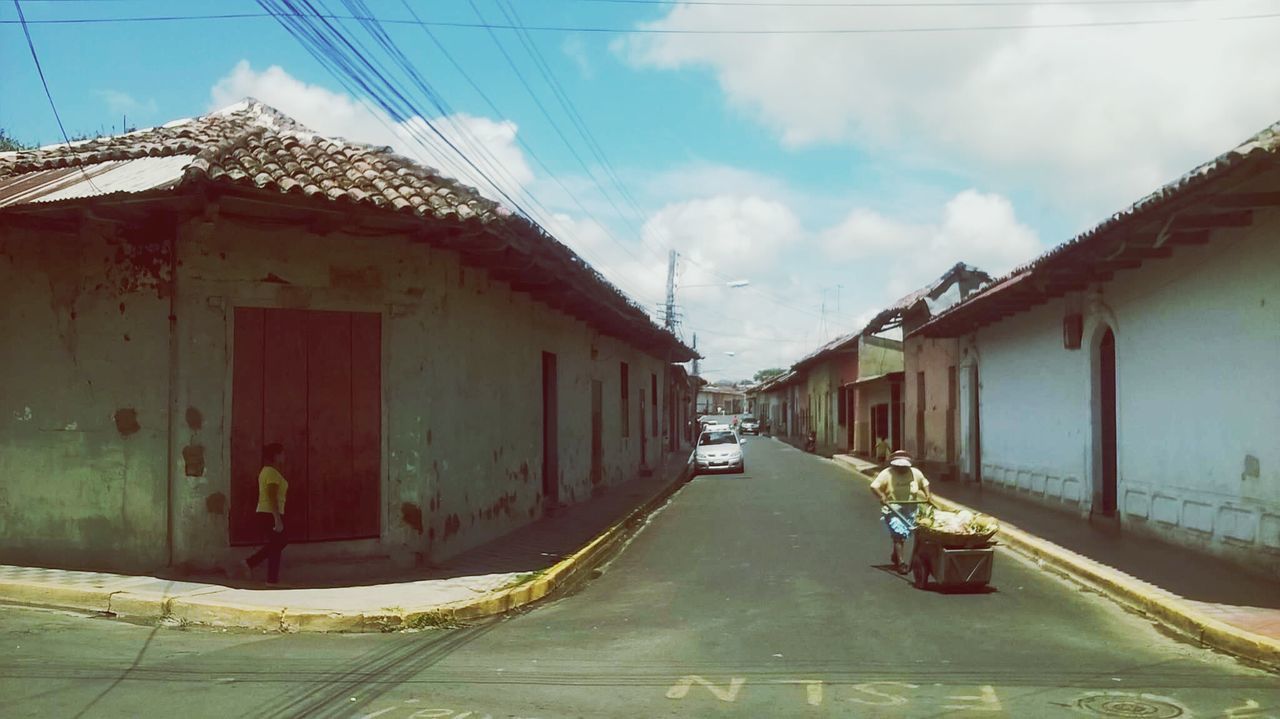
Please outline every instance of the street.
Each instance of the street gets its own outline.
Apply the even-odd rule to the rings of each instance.
[[[770,438],[747,437],[745,475],[698,476],[677,494],[595,579],[575,593],[514,616],[472,626],[382,635],[265,635],[167,627],[156,628],[45,610],[0,606],[0,689],[5,717],[282,716],[480,719],[484,717],[789,716],[1280,717],[1280,678],[1162,634],[1151,623],[1004,550],[998,550],[991,591],[969,595],[919,591],[887,568],[889,546],[867,484],[835,464]]]

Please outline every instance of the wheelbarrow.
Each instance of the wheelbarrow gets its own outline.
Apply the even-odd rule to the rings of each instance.
[[[955,534],[917,526],[913,532],[913,544],[910,562],[910,569],[915,587],[922,590],[928,588],[931,576],[941,590],[967,589],[971,590],[981,588],[990,582],[994,557],[992,538],[995,532],[980,534]]]

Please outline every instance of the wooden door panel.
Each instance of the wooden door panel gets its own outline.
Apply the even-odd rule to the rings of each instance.
[[[277,442],[284,446],[286,454],[281,470],[288,483],[285,510],[286,535],[292,540],[301,541],[308,538],[306,529],[310,510],[309,494],[310,464],[306,449],[309,429],[306,374],[309,360],[305,332],[306,310],[271,310],[265,312],[265,328],[262,370],[264,379],[262,445]]]
[[[380,535],[381,505],[380,496],[381,478],[381,315],[369,313],[351,313],[352,478],[351,531],[357,537],[376,537]]]
[[[236,308],[233,317],[232,412],[230,444],[231,458],[229,529],[231,545],[255,544],[263,539],[254,521],[258,496],[257,475],[259,470],[262,444],[263,394],[262,361],[265,319],[263,310],[255,308]]]
[[[232,544],[256,544],[266,539],[254,520],[262,446],[275,441],[285,445],[286,457],[282,470],[289,483],[285,523],[291,541],[310,541],[377,537],[380,533],[381,441],[381,318],[378,314],[249,308],[236,308],[234,318],[231,449],[232,471],[230,530]]]
[[[350,536],[349,521],[353,496],[352,486],[351,319],[347,313],[311,312],[306,327],[308,354],[307,390],[309,427],[308,455],[310,470],[308,537],[314,540],[346,538]]]

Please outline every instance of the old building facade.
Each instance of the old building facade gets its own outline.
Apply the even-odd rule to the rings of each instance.
[[[478,194],[384,149],[322,138],[256,101],[140,133],[0,157],[0,323],[4,416],[0,429],[0,527],[3,561],[133,571],[169,566],[205,570],[225,567],[259,537],[252,523],[262,448],[273,441],[285,445],[291,559],[380,558],[406,566],[444,559],[540,517],[550,506],[584,500],[596,489],[628,479],[672,445],[671,365],[694,356],[557,241]]]
[[[1280,420],[1280,183],[1280,126],[1275,126],[1161,189],[1091,231],[1059,247],[920,327],[912,337],[958,340],[959,465],[963,476],[1088,518],[1232,559],[1254,570],[1280,572],[1280,445],[1274,439]]]

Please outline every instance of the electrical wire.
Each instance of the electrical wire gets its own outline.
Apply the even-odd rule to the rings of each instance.
[[[387,70],[359,40],[348,37],[338,25],[344,19],[356,19],[381,44],[395,45],[374,24],[378,20],[365,11],[345,16],[333,13],[319,0],[319,7],[310,0],[258,0],[260,5],[277,16],[283,27],[293,36],[355,96],[369,97],[420,145],[429,150],[436,139],[455,154],[529,222],[554,242],[554,237],[483,168],[445,134],[399,89]],[[449,110],[438,94],[414,69],[408,70],[400,69],[410,76],[410,84],[417,87],[439,111],[446,114]],[[635,308],[643,312],[643,306],[594,268],[584,263],[583,267],[603,283],[612,287]],[[385,48],[394,60],[409,61],[396,48]],[[358,0],[344,0],[350,10]]]
[[[616,191],[630,209],[637,223],[636,234],[641,246],[653,252],[661,262],[666,260],[665,251],[670,249],[669,244],[660,251],[649,245],[643,234],[644,212],[620,178],[616,170],[593,133],[530,34],[523,29],[523,21],[511,0],[495,0],[509,22],[521,27],[517,34],[538,69],[585,143],[607,175]]]
[[[388,24],[494,30],[520,30],[542,32],[625,35],[756,36],[831,36],[1004,31],[1101,28],[1168,25],[1198,23],[1267,20],[1280,18],[1280,12],[1201,18],[1174,18],[1067,22],[1061,23],[871,28],[833,27],[780,29],[776,28],[683,28],[532,25],[519,26],[499,23],[452,21],[417,21],[402,19],[387,19],[382,21]],[[134,16],[106,18],[56,18],[29,20],[28,25],[117,24],[132,23],[254,19],[277,17],[270,13],[243,12],[218,14]],[[325,20],[356,20],[360,18],[346,15],[319,15]],[[16,20],[0,20],[0,25],[21,24]]]
[[[572,142],[568,138],[560,126],[552,117],[548,109],[532,88],[528,80],[502,42],[490,28],[488,34],[509,66],[536,106],[573,157],[594,184],[617,215],[621,216],[622,212],[612,198],[604,189]],[[637,262],[643,264],[643,260],[624,243],[611,236],[617,245]],[[482,22],[487,22],[477,4],[472,0],[468,0],[471,8]]]
[[[583,3],[630,5],[682,6],[820,8],[893,8],[1011,7],[1066,6],[1146,5],[1182,4],[1231,1],[1227,0],[1007,0],[1003,1],[981,0],[959,0],[955,2],[866,2],[855,0],[849,2],[821,1],[788,2],[777,0],[573,0]]]
[[[591,220],[604,231],[611,241],[621,245],[621,241],[615,236],[606,224],[596,219],[580,200],[549,167],[539,154],[517,132],[515,140],[543,171],[570,199],[584,216]],[[426,25],[420,25],[421,29],[446,59],[498,117],[506,116],[492,99],[448,50],[435,34]],[[535,205],[541,208],[548,220],[555,220],[555,214],[547,208],[530,193],[526,194]],[[589,256],[593,264],[607,271],[609,267],[591,253],[587,253],[583,248],[579,248],[579,252]],[[405,0],[401,0],[401,4],[416,21],[420,19],[413,7]],[[631,294],[638,297],[644,295],[633,290],[627,290]]]
[[[55,102],[53,98],[28,26],[26,18],[19,0],[14,0],[14,5],[19,17],[23,32],[49,104],[61,134],[68,149],[72,149],[71,142],[66,131]],[[79,170],[91,188],[97,193],[101,192],[85,169],[82,163],[76,163]]]

